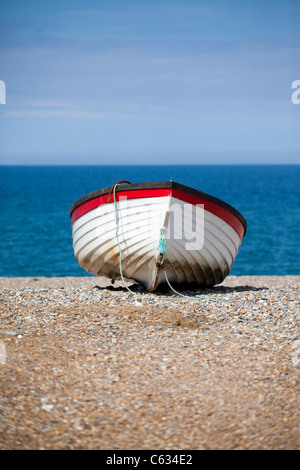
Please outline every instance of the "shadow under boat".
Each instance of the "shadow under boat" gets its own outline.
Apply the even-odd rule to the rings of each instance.
[[[249,285],[232,286],[224,286],[220,285],[214,286],[210,288],[201,288],[197,285],[187,284],[182,284],[178,285],[174,284],[174,287],[180,294],[192,297],[199,295],[204,296],[210,296],[214,294],[224,294],[239,292],[255,291],[255,292],[259,291],[268,290],[268,287],[257,287]],[[128,290],[124,285],[120,285],[116,286],[112,284],[105,286],[100,286],[96,285],[92,287],[100,290],[106,290],[120,292],[127,292]],[[153,295],[159,296],[160,295],[176,295],[168,285],[164,284],[158,286],[157,291],[150,293]],[[149,294],[149,293],[142,285],[135,283],[132,284],[128,283],[128,286],[131,291],[137,294]]]

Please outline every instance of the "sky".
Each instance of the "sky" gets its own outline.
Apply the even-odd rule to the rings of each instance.
[[[300,105],[292,102],[292,83],[300,78],[300,0],[234,0],[51,0],[0,0],[0,78],[6,85],[5,104],[0,104],[0,165],[61,164],[221,164],[300,163]]]

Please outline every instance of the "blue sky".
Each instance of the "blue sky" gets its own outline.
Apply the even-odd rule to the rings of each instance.
[[[11,0],[7,2],[0,0],[0,79],[6,83],[6,104],[0,104],[0,164],[82,164],[191,163],[300,163],[300,106],[292,103],[292,82],[300,79],[300,0],[247,1],[157,0],[64,0],[48,2],[44,0]]]

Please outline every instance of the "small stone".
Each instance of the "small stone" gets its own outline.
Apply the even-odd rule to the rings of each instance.
[[[41,410],[42,409],[47,412],[51,412],[54,408],[54,405],[52,404],[45,404],[41,406]]]

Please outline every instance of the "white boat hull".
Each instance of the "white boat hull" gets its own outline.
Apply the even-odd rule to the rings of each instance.
[[[221,283],[229,273],[236,257],[242,240],[241,234],[227,221],[206,209],[205,201],[196,205],[180,199],[171,193],[167,195],[127,198],[128,192],[120,193],[118,202],[102,203],[79,216],[72,224],[74,254],[80,266],[91,274],[106,276],[113,279],[120,275],[120,251],[121,253],[121,268],[124,277],[135,280],[143,285],[148,291],[154,291],[161,284],[166,282],[164,269],[171,284],[195,283],[200,286],[211,286]],[[159,247],[162,227],[166,242],[165,254]]]

